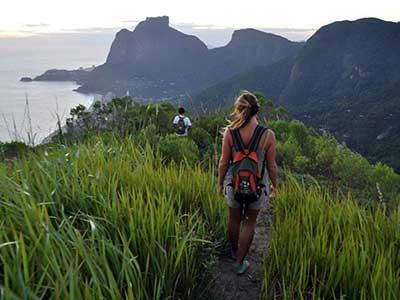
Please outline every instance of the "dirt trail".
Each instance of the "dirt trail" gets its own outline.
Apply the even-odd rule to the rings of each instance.
[[[219,256],[215,273],[213,277],[212,295],[214,300],[234,300],[238,299],[247,300],[255,300],[259,299],[262,275],[262,259],[263,255],[267,254],[269,244],[268,237],[268,233],[271,222],[270,209],[263,209],[258,217],[256,231],[250,251],[247,257],[251,265],[248,271],[244,275],[238,276],[233,272],[234,262],[226,253],[226,251]]]

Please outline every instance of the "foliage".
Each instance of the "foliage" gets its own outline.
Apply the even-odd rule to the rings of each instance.
[[[45,149],[29,153],[22,159],[16,160],[12,166],[0,163],[0,278],[1,290],[6,299],[163,299],[192,298],[201,273],[201,253],[211,246],[210,242],[222,235],[225,213],[217,192],[215,180],[211,171],[205,172],[195,163],[190,167],[184,163],[178,168],[173,164],[164,164],[162,157],[148,146],[141,148],[129,138],[107,136],[105,142],[97,136],[83,143],[67,147],[50,145]]]
[[[14,142],[1,143],[0,141],[0,159],[3,158],[16,158],[21,157],[24,155],[29,152],[30,148],[29,146],[22,142],[12,141]]]
[[[337,199],[323,192],[316,185],[306,189],[293,178],[289,178],[282,187],[273,207],[274,223],[271,239],[271,253],[265,261],[262,288],[262,299],[398,299],[400,292],[400,257],[398,253],[398,246],[400,242],[399,226],[400,208],[398,204],[391,215],[387,216],[385,204],[380,204],[369,210],[362,208],[349,196],[343,199]]]
[[[224,111],[192,118],[193,128],[187,137],[181,138],[174,134],[171,122],[177,110],[169,103],[142,105],[127,97],[114,99],[108,103],[95,102],[90,109],[79,106],[72,110],[63,146],[57,142],[32,149],[18,143],[0,144],[0,158],[14,158],[0,163],[0,290],[11,299],[27,298],[38,299],[191,299],[201,283],[203,259],[217,246],[212,243],[224,235],[225,211],[217,193],[214,170],[214,159],[221,147],[221,132],[230,116]],[[285,174],[294,171],[297,179],[290,177],[280,187],[279,198],[274,205],[276,220],[271,240],[271,255],[265,261],[263,285],[264,298],[272,293],[275,298],[291,299],[296,298],[337,298],[362,299],[371,296],[376,299],[389,299],[400,292],[399,273],[400,265],[396,248],[400,242],[398,233],[400,176],[389,167],[380,163],[372,165],[360,155],[351,151],[326,132],[320,135],[299,121],[286,121],[284,111],[258,93],[262,103],[260,121],[274,131],[277,139],[277,159]],[[304,179],[309,189],[297,183]]]
[[[143,129],[152,124],[156,126],[156,130],[158,134],[165,134],[173,132],[171,124],[173,116],[176,114],[176,109],[170,103],[152,104],[144,105],[137,103],[130,97],[124,97],[122,98],[115,98],[111,101],[107,103],[95,102],[90,109],[86,109],[84,106],[80,105],[75,108],[71,109],[71,117],[67,121],[68,134],[72,136],[78,136],[78,139],[85,135],[97,133],[105,131],[111,131],[125,135],[131,134]]]
[[[277,161],[279,165],[289,170],[302,174],[306,174],[316,177],[333,191],[344,191],[352,190],[355,195],[363,201],[367,199],[377,199],[379,190],[385,198],[392,199],[395,194],[399,192],[400,177],[389,168],[380,164],[372,165],[360,155],[349,150],[345,145],[340,143],[325,131],[320,135],[313,129],[298,120],[288,121],[287,114],[281,107],[277,107],[261,93],[256,91],[255,95],[259,98],[261,105],[259,116],[259,121],[274,131],[277,138]],[[71,110],[72,118],[78,126],[72,127],[73,137],[78,131],[78,138],[66,140],[74,141],[84,138],[100,131],[110,131],[124,135],[130,135],[135,136],[136,141],[141,144],[150,143],[153,147],[159,142],[163,154],[170,160],[178,162],[182,160],[182,156],[190,157],[190,161],[195,161],[197,154],[207,165],[210,160],[215,161],[221,144],[221,134],[230,116],[227,111],[223,110],[207,116],[198,116],[192,119],[194,125],[189,137],[182,143],[171,135],[167,139],[166,135],[173,133],[172,120],[177,110],[169,103],[143,105],[135,102],[130,97],[116,98],[107,104],[95,103],[90,113],[81,106]],[[187,140],[193,140],[198,149],[192,144]]]
[[[288,140],[283,143],[278,143],[276,148],[277,154],[277,160],[278,164],[286,167],[290,169],[294,166],[294,162],[297,156],[301,155],[301,149],[298,144],[297,144],[293,138],[289,138]]]
[[[293,162],[293,167],[295,171],[302,174],[306,174],[309,172],[310,162],[309,158],[305,157],[307,156],[299,155],[301,156],[296,156]]]
[[[162,155],[169,161],[173,161],[178,164],[184,160],[186,160],[190,164],[197,163],[199,154],[198,148],[194,141],[188,138],[184,137],[180,137],[175,134],[170,134],[165,136],[161,137],[159,145],[159,149]]]
[[[144,144],[149,143],[149,145],[153,148],[158,144],[160,140],[160,136],[155,125],[156,124],[150,124],[144,128],[139,134],[138,141],[141,143],[139,144]]]
[[[201,160],[211,157],[215,154],[216,150],[216,146],[214,143],[213,137],[204,129],[200,127],[194,127],[190,132],[190,137],[196,144],[199,150]]]
[[[323,182],[332,190],[352,191],[355,197],[364,202],[368,202],[372,199],[378,200],[377,185],[379,189],[387,199],[391,199],[400,192],[400,176],[394,172],[391,168],[381,164],[372,165],[363,157],[359,154],[353,152],[344,145],[339,143],[336,139],[325,132],[321,135],[316,134],[314,130],[306,127],[302,122],[295,120],[288,122],[279,120],[268,123],[268,126],[275,131],[277,139],[277,161],[279,165],[283,166],[287,169],[302,174],[308,174],[318,178]]]

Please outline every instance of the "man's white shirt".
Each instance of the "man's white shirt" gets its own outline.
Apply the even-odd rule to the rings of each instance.
[[[185,133],[183,134],[176,134],[179,136],[187,136],[188,134],[188,130],[189,126],[192,126],[191,122],[189,118],[183,115],[178,115],[174,118],[173,123],[175,126],[178,122],[180,118],[185,118],[183,119],[185,126]]]

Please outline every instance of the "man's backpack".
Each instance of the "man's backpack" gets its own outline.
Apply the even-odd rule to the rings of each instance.
[[[262,181],[265,169],[265,163],[263,160],[261,170],[259,159],[257,152],[261,138],[267,129],[259,125],[258,124],[248,146],[245,146],[238,129],[231,130],[233,141],[234,151],[232,161],[232,172],[234,180],[233,185],[235,193],[234,194],[235,200],[241,204],[241,208],[246,210],[248,205],[258,200],[261,194],[261,189],[266,186]]]
[[[176,133],[181,135],[186,133],[186,130],[185,117],[179,116],[179,119],[177,123],[175,129],[176,127]]]

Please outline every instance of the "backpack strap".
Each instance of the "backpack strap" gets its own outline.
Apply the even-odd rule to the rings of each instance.
[[[265,170],[267,166],[267,153],[265,152],[264,156],[264,160],[262,165],[261,178],[262,179],[264,178]],[[265,128],[267,132],[266,137],[266,141],[267,143],[268,139],[270,132],[267,128]],[[265,144],[264,145],[265,147]]]
[[[232,137],[233,141],[233,145],[236,151],[240,152],[244,152],[245,149],[249,149],[251,151],[257,151],[261,138],[264,133],[267,129],[263,126],[257,125],[254,131],[248,147],[245,146],[241,137],[240,133],[238,129],[232,129],[230,130]]]
[[[268,130],[264,127],[259,125],[257,125],[255,129],[248,148],[251,152],[252,151],[256,152],[258,148],[261,138],[266,130]]]
[[[232,136],[233,142],[233,144],[235,151],[244,153],[245,147],[243,141],[241,137],[238,129],[231,129],[230,131]]]

